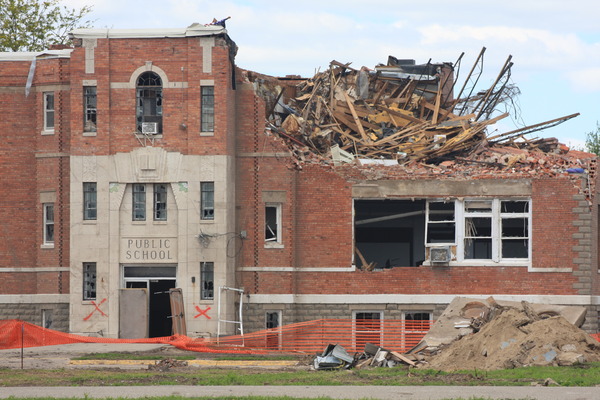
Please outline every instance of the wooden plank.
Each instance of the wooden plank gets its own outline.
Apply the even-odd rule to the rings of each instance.
[[[365,143],[370,143],[372,142],[364,130],[361,121],[355,111],[351,100],[347,93],[343,90],[344,99],[345,97],[346,102],[350,108],[351,113],[358,128],[358,130]]]
[[[395,351],[390,351],[390,356],[391,354],[392,358],[397,358],[398,360],[396,361],[401,361],[409,365],[414,366],[416,365],[416,363],[399,353]]]
[[[414,123],[420,123],[424,122],[424,121],[418,118],[407,115],[394,110],[392,108],[381,105],[376,105],[376,108],[381,111],[387,111],[389,114]]]

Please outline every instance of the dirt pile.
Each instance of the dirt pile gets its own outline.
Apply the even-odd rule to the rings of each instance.
[[[478,332],[461,338],[446,346],[441,346],[437,353],[426,358],[424,367],[446,371],[464,370],[468,369],[491,370],[537,365],[569,365],[600,361],[600,343],[589,335],[560,316],[556,316],[543,319],[537,315],[527,312],[527,306],[523,310],[504,306],[494,318],[481,327]]]

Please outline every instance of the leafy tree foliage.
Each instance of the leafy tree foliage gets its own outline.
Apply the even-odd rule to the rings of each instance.
[[[70,8],[61,5],[59,0],[0,0],[0,51],[41,51],[47,49],[54,44],[69,44],[68,33],[74,29],[91,27],[92,20],[82,21],[92,10],[92,6],[85,6],[80,9]]]
[[[600,124],[597,122],[596,130],[586,133],[585,147],[587,152],[593,153],[600,156]]]

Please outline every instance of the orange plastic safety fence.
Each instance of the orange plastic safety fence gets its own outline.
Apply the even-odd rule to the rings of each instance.
[[[431,321],[374,320],[332,319],[321,319],[287,325],[280,327],[247,334],[218,338],[209,339],[215,343],[266,349],[270,351],[289,351],[320,352],[329,344],[336,344],[340,345],[350,352],[363,352],[366,342],[395,351],[404,352],[417,345],[430,328]]]
[[[0,320],[0,349],[6,349],[26,347],[35,347],[53,345],[58,345],[76,343],[145,343],[168,344],[181,349],[199,352],[214,353],[243,353],[245,354],[260,353],[261,349],[218,347],[202,339],[195,339],[181,335],[175,335],[166,337],[131,339],[118,339],[83,336],[71,334],[44,328],[19,320]]]

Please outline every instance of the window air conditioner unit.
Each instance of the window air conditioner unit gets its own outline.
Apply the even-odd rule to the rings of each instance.
[[[158,123],[156,122],[143,122],[141,125],[143,135],[144,134],[158,134]]]
[[[440,246],[436,247],[430,247],[430,260],[432,264],[441,263],[447,263],[451,261],[451,253],[450,246]]]

